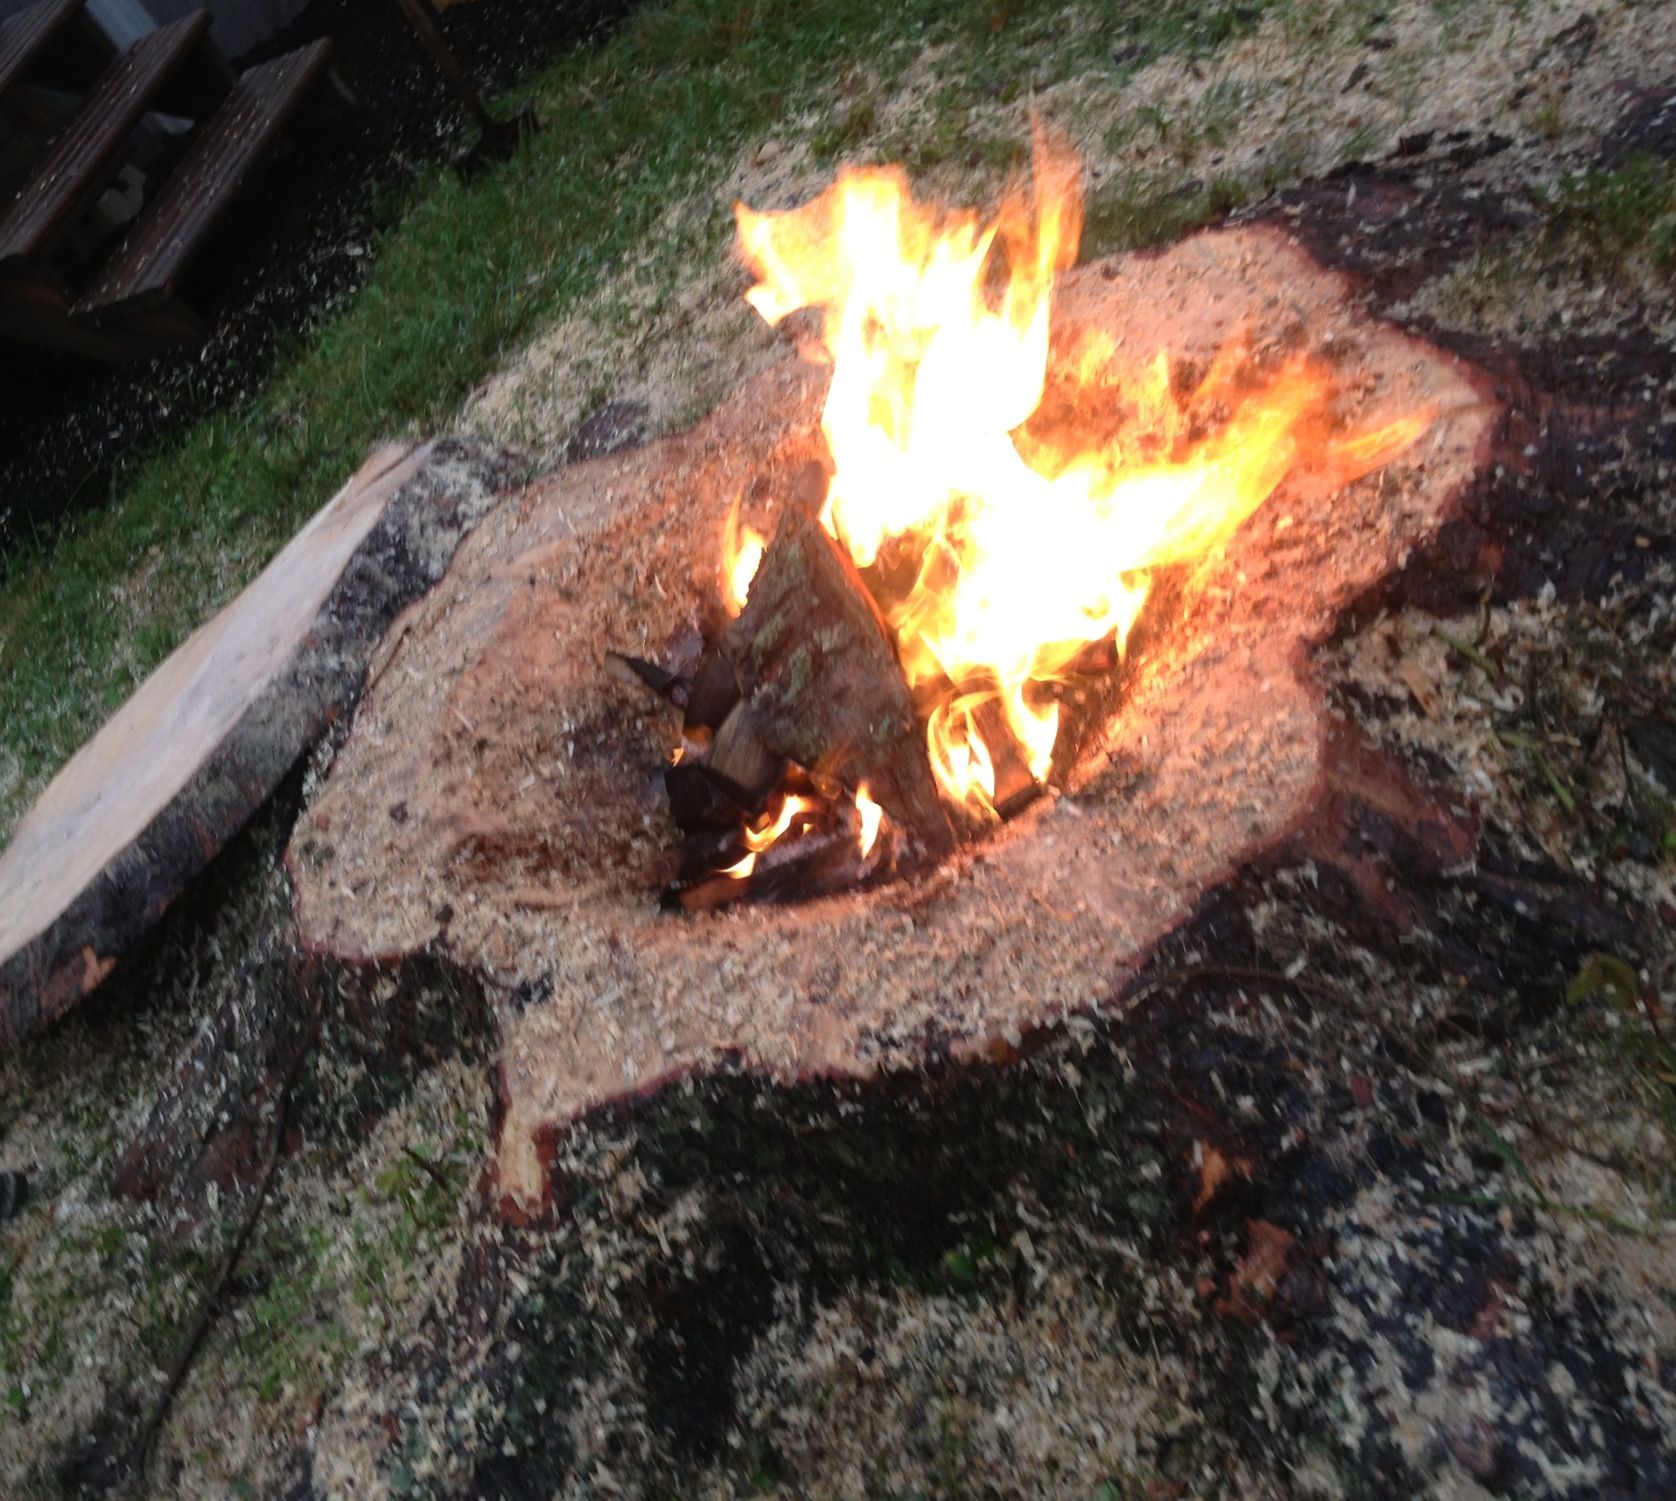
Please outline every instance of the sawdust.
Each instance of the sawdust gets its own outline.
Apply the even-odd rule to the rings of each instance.
[[[1110,69],[1045,81],[1023,102],[988,101],[937,124],[958,139],[1025,141],[1030,109],[1068,132],[1083,157],[1095,210],[1106,197],[1166,199],[1224,180],[1248,195],[1425,142],[1438,152],[1500,132],[1508,139],[1497,170],[1546,187],[1557,181],[1563,151],[1597,136],[1623,109],[1626,80],[1676,73],[1676,35],[1654,5],[1443,6],[1415,1],[1376,8],[1350,0],[1335,5],[1277,8],[1211,57],[1142,55],[1114,80]],[[830,98],[789,119],[780,135],[723,164],[670,209],[638,260],[612,273],[595,298],[517,354],[465,404],[465,422],[493,439],[555,461],[584,419],[607,400],[644,403],[651,437],[680,430],[776,357],[773,340],[739,299],[747,281],[730,257],[728,204],[784,208],[813,196],[831,176],[809,147],[810,135],[863,98],[870,124],[849,152],[860,160],[909,157],[966,64],[955,48],[927,47],[898,77],[837,79]],[[1545,264],[1543,278],[1508,277],[1522,313],[1469,290],[1487,268],[1466,268],[1426,295],[1461,318],[1493,309],[1490,326],[1543,327],[1543,314],[1588,321],[1615,316],[1591,288],[1580,297]],[[950,201],[984,202],[997,192],[997,171],[984,152],[952,153],[917,174],[921,189]],[[1067,43],[1103,25],[1096,11],[1073,8],[1057,23]]]
[[[637,1125],[596,1118],[568,1135],[557,1165],[573,1196],[558,1227],[525,1239],[483,1222],[467,1185],[480,1153],[488,1084],[480,1067],[456,1069],[394,1108],[349,1176],[308,1156],[281,1174],[286,1225],[330,1224],[323,1307],[282,1398],[256,1396],[277,1332],[242,1323],[212,1341],[184,1396],[165,1492],[283,1494],[311,1485],[324,1494],[839,1494],[876,1474],[926,1493],[1043,1494],[1053,1458],[1076,1495],[1341,1495],[1382,1484],[1435,1496],[1582,1495],[1665,1478],[1676,1301],[1668,1216],[1673,1135],[1619,1053],[1640,1032],[1601,1002],[1543,1008],[1564,975],[1495,987],[1517,1020],[1510,1034],[1461,1035],[1482,1018],[1425,940],[1370,946],[1323,911],[1323,878],[1307,860],[1243,882],[1232,931],[1212,907],[1165,960],[1179,967],[1227,958],[1329,987],[1333,1002],[1305,1008],[1286,984],[1194,989],[1159,1025],[1174,1052],[1143,1051],[1125,1016],[1101,1045],[1083,1018],[1057,1031],[1037,1060],[975,1089],[975,1107],[933,1079],[923,1113],[972,1145],[989,1191],[953,1199],[929,1266],[991,1231],[1004,1246],[956,1289],[893,1241],[881,1266],[857,1265],[851,1246],[942,1189],[947,1157],[889,1162],[901,1123],[873,1094],[810,1107],[806,1095],[769,1092],[722,1120],[719,1087],[677,1088]],[[0,1066],[4,1167],[30,1170],[31,1207],[0,1231],[8,1298],[0,1304],[0,1488],[13,1495],[61,1494],[53,1468],[109,1407],[151,1392],[219,1238],[110,1202],[109,1165],[149,1109],[241,935],[222,925],[141,972],[113,1018],[93,1012]],[[1214,120],[1213,64],[1151,63],[1090,105],[1128,144],[1090,146],[1094,182],[1255,170],[1261,183],[1386,150],[1417,129],[1508,132],[1505,174],[1550,182],[1618,107],[1619,81],[1669,77],[1673,39],[1664,6],[1597,6],[1598,37],[1583,62],[1533,60],[1584,13],[1576,4],[1497,8],[1402,4],[1358,35],[1371,6],[1287,7],[1240,47],[1241,118],[1232,143],[1193,138],[1176,90]],[[1669,863],[1605,859],[1554,813],[1554,794],[1526,751],[1504,768],[1487,749],[1486,723],[1519,711],[1522,688],[1491,681],[1432,634],[1437,623],[1503,665],[1572,639],[1551,669],[1567,719],[1548,754],[1568,777],[1572,716],[1593,704],[1592,654],[1610,633],[1600,620],[1573,636],[1571,604],[1530,600],[1436,623],[1413,610],[1380,620],[1315,660],[1338,705],[1397,750],[1459,778],[1487,825],[1649,907],[1668,889]],[[709,244],[647,263],[688,305],[685,324],[626,274],[473,405],[471,417],[552,457],[592,409],[642,378],[654,430],[673,431],[779,352],[737,308],[720,217]],[[1222,1288],[1246,1241],[1237,1211],[1191,1212],[1201,1179],[1168,1114],[1182,1096],[1248,1134],[1262,1193],[1300,1236],[1323,1232],[1327,1303],[1295,1323],[1227,1332],[1185,1297],[1201,1281]],[[1539,341],[1558,325],[1609,332],[1626,305],[1669,335],[1670,290],[1635,273],[1633,292],[1589,276],[1533,244],[1516,259],[1457,270],[1399,313]],[[453,1153],[463,1199],[387,1317],[363,1278],[362,1190],[402,1141]],[[675,1356],[661,1336],[723,1293],[767,1281],[773,1292],[766,1323],[742,1317],[735,1391],[725,1358],[659,1398]],[[1610,647],[1627,675],[1653,682],[1673,584],[1657,572]],[[684,1448],[670,1421],[722,1386],[719,1449]],[[796,198],[820,181],[790,121],[778,181],[741,189]],[[1049,1183],[1075,1149],[1077,1173],[1056,1203],[1016,1200],[1007,1177]],[[1575,790],[1600,812],[1624,777],[1605,754]],[[504,1274],[473,1302],[471,1262],[485,1251],[506,1255]],[[1544,1193],[1483,1143],[1489,1120]],[[430,1103],[442,1099],[465,1114],[448,1147]],[[1288,36],[1294,49],[1283,88],[1260,91]],[[276,1288],[311,1287],[301,1266],[279,1256]],[[1023,107],[996,105],[991,122],[1020,138]],[[1045,101],[1059,119],[1075,116],[1074,81]],[[954,162],[940,172],[988,188],[988,169]],[[1533,940],[1496,929],[1500,963]],[[882,116],[912,126],[916,107],[899,94]],[[1376,1109],[1353,1104],[1346,1075],[1370,1088]],[[1632,472],[1658,481],[1651,455],[1630,453]]]

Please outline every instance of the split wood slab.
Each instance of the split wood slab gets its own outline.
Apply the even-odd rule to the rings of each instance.
[[[517,471],[509,455],[485,445],[450,441],[382,446],[237,598],[181,645],[61,771],[23,820],[0,859],[0,1048],[10,1047],[87,995],[264,801],[299,757],[359,695],[369,654],[401,609],[437,580],[458,544]]]

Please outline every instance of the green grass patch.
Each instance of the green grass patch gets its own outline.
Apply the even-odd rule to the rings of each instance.
[[[1676,161],[1641,153],[1613,170],[1592,170],[1569,176],[1542,198],[1550,231],[1576,243],[1590,259],[1602,262],[1609,269],[1617,269],[1630,255],[1643,252],[1661,273],[1676,273]]]
[[[1135,51],[1205,53],[1256,25],[1265,6],[1126,0],[1082,9],[1044,0],[894,0],[673,0],[641,10],[604,44],[567,55],[532,87],[545,127],[507,165],[466,184],[438,168],[411,188],[394,223],[377,237],[369,282],[348,304],[278,357],[258,394],[203,421],[119,475],[110,505],[13,554],[0,593],[0,838],[48,776],[195,626],[233,596],[344,480],[378,438],[445,427],[465,395],[513,349],[594,292],[628,256],[670,254],[657,233],[670,204],[716,187],[739,149],[768,135],[811,137],[820,157],[864,153],[879,140],[874,96],[934,48],[942,81],[914,165],[949,159],[997,169],[1015,156],[1030,91],[1068,76],[1108,71],[1115,87],[1134,66]],[[1018,140],[966,133],[966,111],[1019,100]],[[1104,210],[1126,236],[1164,233],[1180,211],[1144,225],[1138,201]],[[846,75],[867,80],[861,94],[836,87]]]

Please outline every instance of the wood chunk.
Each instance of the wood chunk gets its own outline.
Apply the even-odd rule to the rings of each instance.
[[[712,829],[738,829],[749,820],[752,810],[747,808],[704,762],[689,759],[665,768],[665,786],[672,816],[677,826],[688,833]]]
[[[685,727],[689,730],[718,728],[740,699],[741,690],[738,676],[733,664],[721,651],[711,649],[705,652],[695,672],[685,711]]]
[[[774,753],[768,746],[758,718],[749,704],[742,702],[735,705],[720,726],[704,760],[705,768],[721,787],[752,813],[761,812],[786,772],[785,757]]]
[[[62,770],[20,824],[0,860],[0,1051],[14,1044],[89,993],[269,795],[307,747],[359,697],[368,659],[397,613],[438,579],[456,547],[516,470],[510,456],[480,443],[440,442],[381,448],[237,598],[178,648]]]
[[[606,668],[613,676],[644,686],[676,707],[686,709],[693,686],[685,677],[646,659],[615,651],[607,651],[606,656]]]
[[[1040,790],[1025,760],[1023,750],[1008,724],[1000,699],[991,698],[980,702],[972,712],[973,722],[990,753],[995,779],[993,806],[1003,819],[1026,806],[1038,796]]]
[[[888,630],[850,559],[805,510],[788,506],[753,583],[748,602],[723,639],[722,649],[746,690],[754,727],[766,747],[776,754],[856,786],[866,781],[872,794],[928,860],[941,858],[955,843],[926,758],[924,741]]]

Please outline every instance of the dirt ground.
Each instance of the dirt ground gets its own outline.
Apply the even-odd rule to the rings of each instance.
[[[1282,5],[1209,57],[1137,56],[1034,98],[1087,154],[1093,251],[1156,225],[1226,213],[1278,223],[1360,282],[1368,309],[1483,365],[1506,395],[1516,460],[1484,478],[1469,516],[1347,612],[1316,661],[1344,718],[1481,821],[1477,858],[1442,870],[1366,813],[1362,836],[1383,884],[1421,919],[1402,931],[1339,871],[1279,851],[1210,893],[1120,996],[1037,1035],[1005,1066],[904,1071],[866,1085],[775,1087],[738,1075],[591,1118],[557,1145],[564,1201],[549,1221],[514,1227],[486,1211],[482,1173],[497,1114],[486,998],[446,964],[305,976],[321,1010],[280,1043],[253,1025],[299,978],[279,853],[332,752],[317,754],[92,1003],[0,1066],[0,1168],[27,1179],[22,1211],[0,1223],[0,1489],[25,1497],[115,1490],[238,1231],[272,1174],[251,1238],[145,1461],[156,1494],[259,1496],[1232,1496],[1661,1497],[1676,1492],[1676,627],[1676,220],[1676,29],[1664,5]],[[460,424],[554,463],[604,441],[678,430],[780,350],[739,300],[742,274],[712,247],[719,204],[790,204],[822,184],[813,137],[867,105],[864,149],[880,152],[915,130],[1024,139],[1029,100],[942,122],[935,54],[889,88],[854,79],[669,210],[668,242],[480,389]],[[929,189],[981,199],[998,185],[987,161],[953,156],[927,173]],[[247,1096],[298,1054],[294,1089]]]

